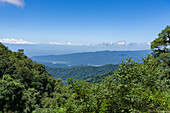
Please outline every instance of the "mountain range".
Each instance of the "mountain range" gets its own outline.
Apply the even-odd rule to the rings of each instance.
[[[87,52],[75,53],[71,54],[57,55],[53,55],[35,56],[31,57],[31,58],[39,63],[43,64],[50,67],[63,67],[80,66],[89,66],[87,65],[94,66],[99,66],[109,64],[118,64],[122,62],[120,61],[124,61],[128,58],[131,57],[136,61],[142,62],[141,61],[141,57],[143,57],[148,56],[146,55],[152,52],[149,50],[142,50],[140,51],[105,51]]]

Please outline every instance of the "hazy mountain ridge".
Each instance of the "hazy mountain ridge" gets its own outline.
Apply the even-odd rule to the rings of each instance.
[[[24,49],[24,53],[28,56],[30,57],[34,56],[51,55],[57,55],[70,54],[84,52],[88,52],[103,51],[107,50],[114,51],[121,51],[134,50],[132,51],[141,50],[149,50],[150,48],[150,47],[145,45],[143,46],[132,46],[132,43],[131,46],[105,46],[108,44],[104,43],[97,45],[92,45],[86,46],[88,45],[64,45],[48,44],[13,44],[3,43],[4,45],[9,47],[12,51],[17,51],[19,49]]]
[[[146,55],[152,52],[149,50],[143,50],[141,51],[103,51],[89,52],[75,53],[71,54],[57,55],[53,55],[39,56],[35,56],[31,57],[32,59],[37,61],[38,62],[48,66],[62,64],[71,66],[84,65],[99,65],[113,64],[117,64],[121,63],[122,60],[126,60],[126,58],[131,57],[136,61],[141,61],[141,57],[143,57],[148,56]]]

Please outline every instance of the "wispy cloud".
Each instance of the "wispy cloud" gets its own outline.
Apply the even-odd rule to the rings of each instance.
[[[12,4],[19,7],[24,7],[24,3],[25,5],[24,0],[0,0],[0,3],[7,3]]]
[[[0,42],[10,44],[38,44],[38,43],[26,41],[22,39],[15,39],[11,38],[13,39],[0,39]]]
[[[144,46],[148,46],[146,47],[150,46],[150,43],[136,43],[134,42],[130,43],[126,43],[126,41],[119,41],[114,43],[112,42],[113,43],[108,42],[104,42],[100,44],[83,44],[79,43],[63,42],[43,42],[45,43],[41,42],[42,43],[38,42],[32,42],[26,41],[22,39],[16,39],[13,38],[9,39],[0,39],[0,42],[10,44],[42,44],[57,45],[61,45],[76,46],[106,46],[121,47],[121,46],[124,47],[122,46],[127,47],[131,47]]]
[[[84,44],[74,43],[68,42],[66,43],[54,42],[48,42],[47,44],[60,45],[82,45]]]
[[[109,43],[111,42],[105,42],[97,45],[100,46],[127,46],[125,47],[130,46],[132,47],[133,45],[134,47],[137,46],[150,46],[150,43],[147,42],[143,43],[137,43],[133,42],[129,43],[126,43],[126,41],[120,41],[116,42],[115,43],[113,42]]]
[[[46,44],[58,45],[64,45],[66,43],[54,42],[49,42]]]
[[[117,45],[121,46],[125,46],[126,45],[126,41],[120,41],[116,43]]]
[[[26,41],[22,39],[16,39],[13,38],[9,39],[0,39],[1,44],[2,43],[13,44],[44,44],[57,45],[84,45],[82,44],[68,42],[64,43],[58,42],[47,42],[43,43],[42,41],[42,43],[36,42],[32,42]]]

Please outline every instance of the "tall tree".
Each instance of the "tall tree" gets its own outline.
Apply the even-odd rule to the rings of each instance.
[[[155,39],[155,40],[151,42],[151,48],[153,51],[154,58],[155,56],[156,58],[159,63],[160,68],[164,68],[166,72],[168,78],[170,75],[170,27],[169,25],[163,30],[162,31],[162,32],[158,34],[159,37]]]
[[[159,56],[161,53],[165,53],[169,52],[168,46],[170,45],[170,26],[169,25],[163,30],[162,31],[162,32],[158,34],[158,38],[157,38],[153,41],[151,43],[151,48],[153,51],[155,56]]]

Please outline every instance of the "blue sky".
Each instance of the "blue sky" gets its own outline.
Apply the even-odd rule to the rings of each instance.
[[[53,42],[57,43],[68,44],[67,42],[78,44],[99,44],[103,42],[116,43],[114,42],[125,41],[128,43],[134,42],[137,43],[143,43],[150,42],[156,38],[159,32],[163,29],[168,25],[170,25],[170,0],[0,0],[0,39],[6,39],[10,40],[11,38],[25,42],[31,42],[40,43]]]

